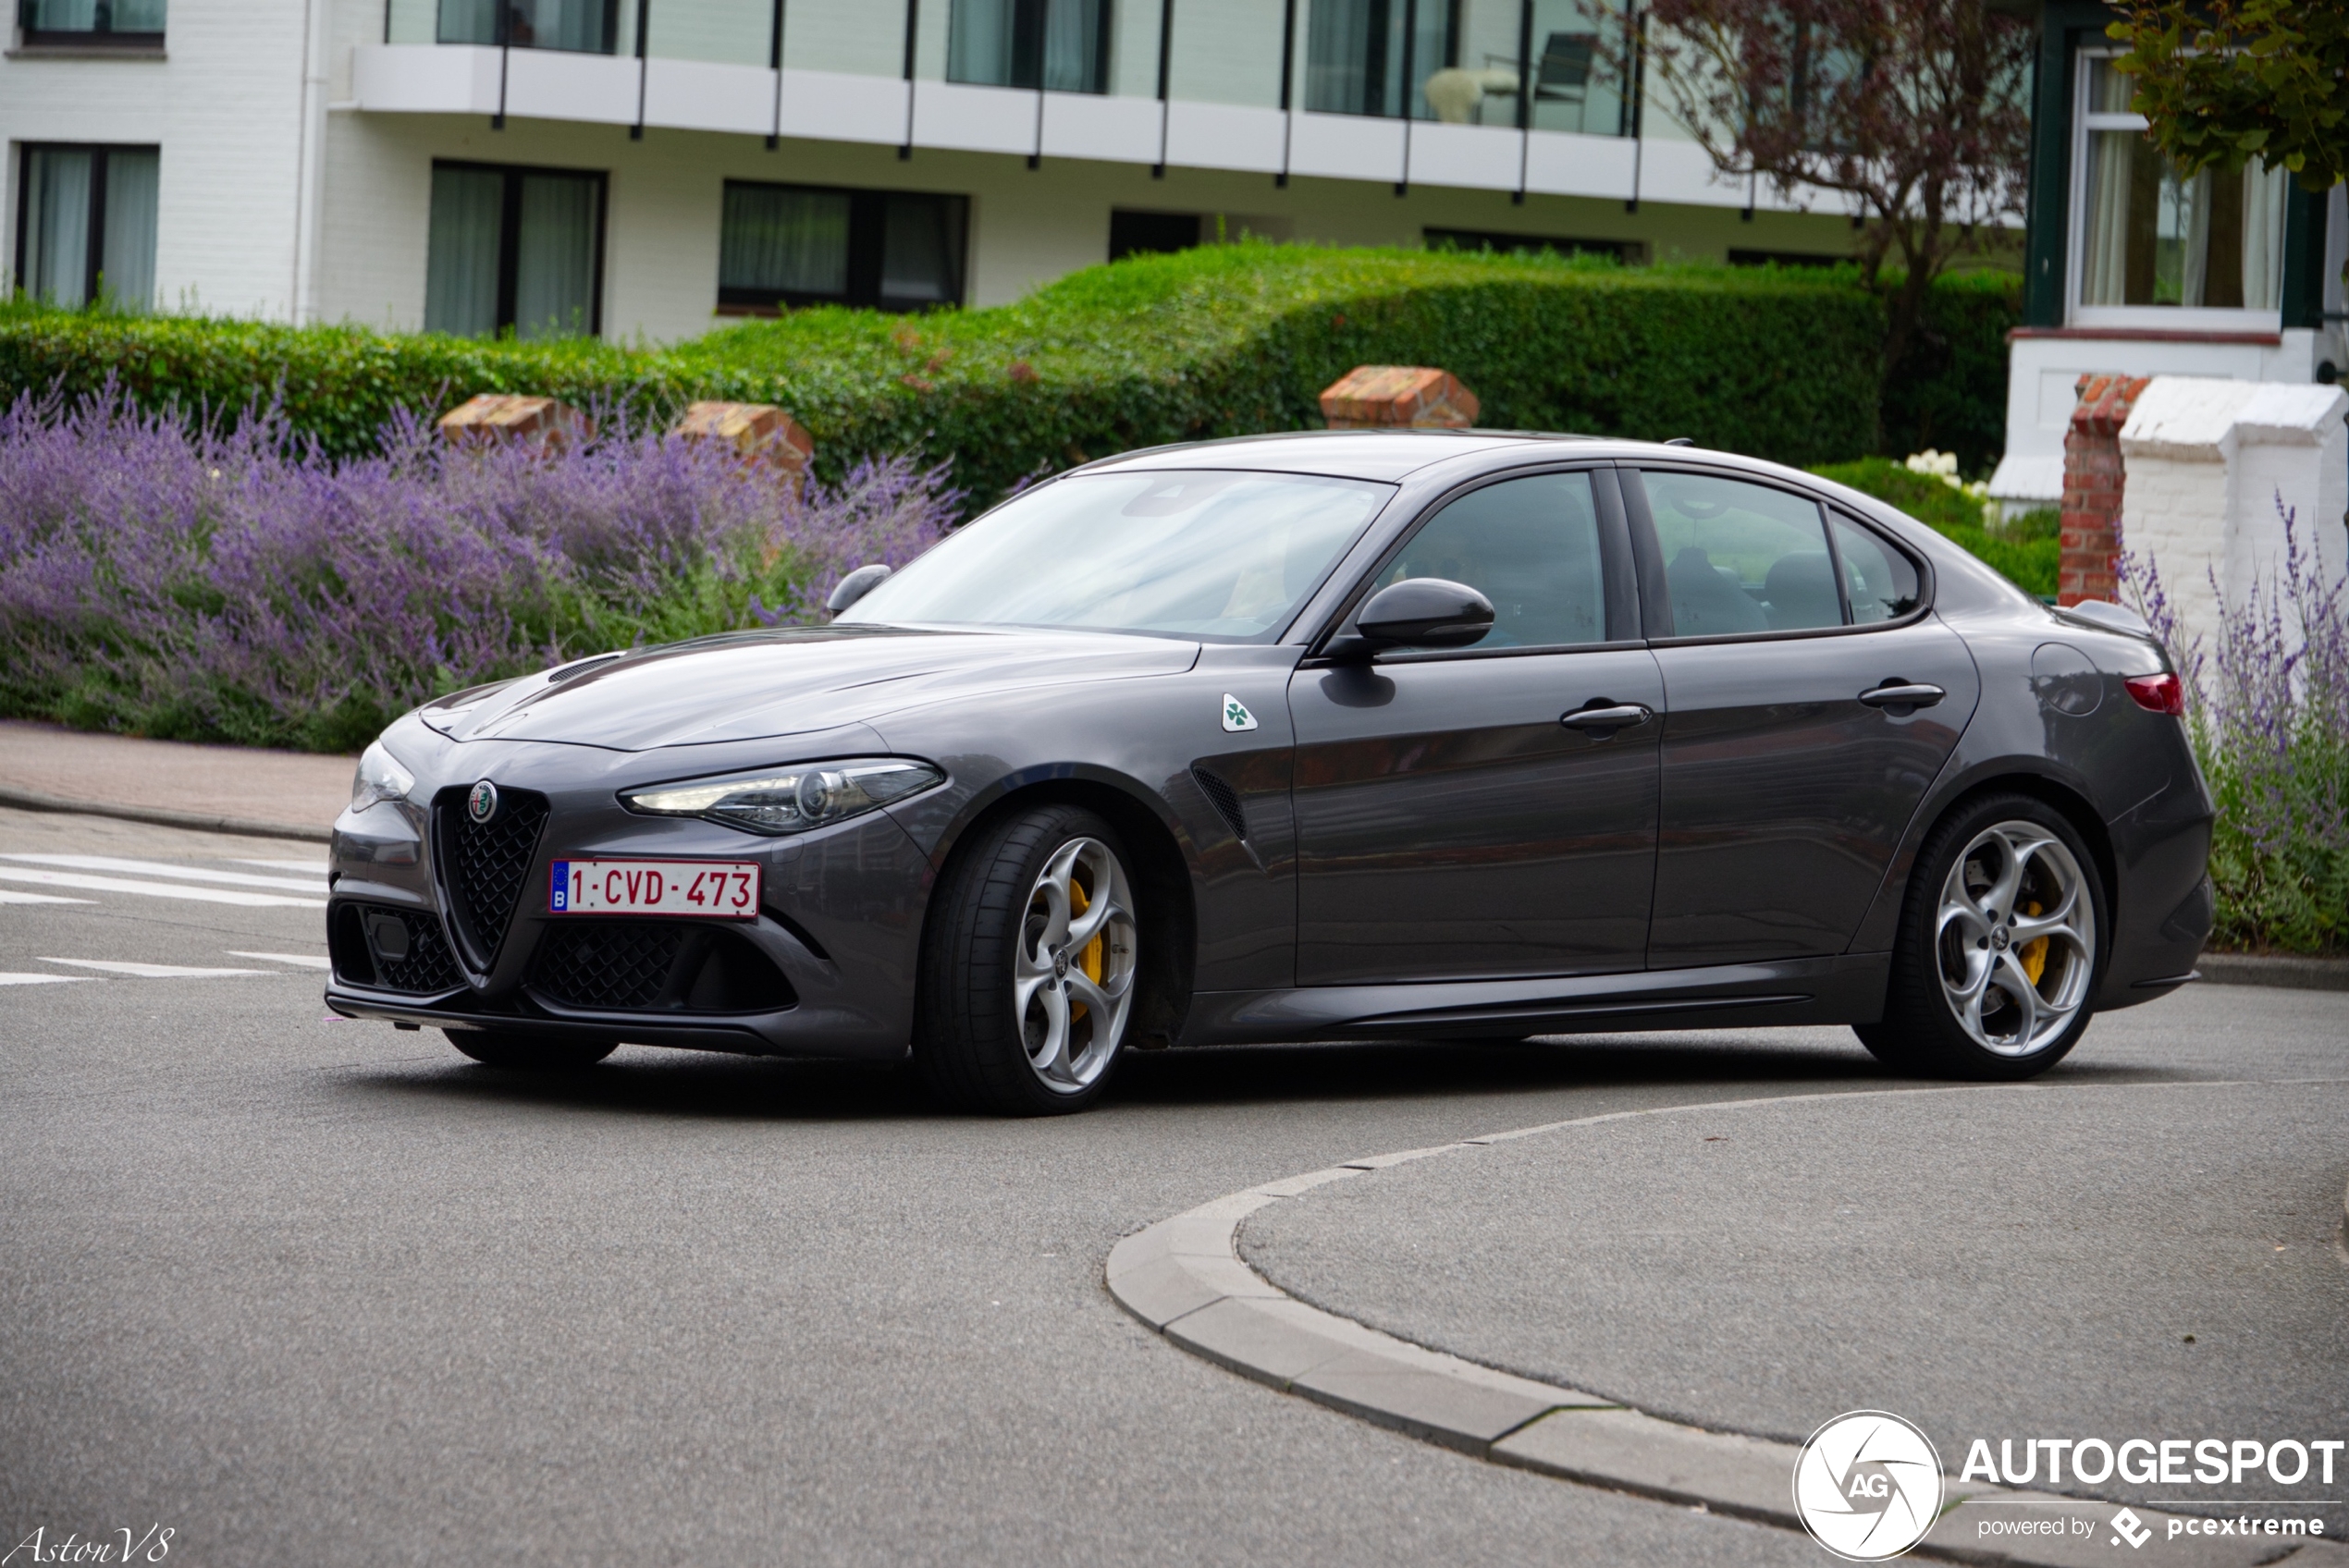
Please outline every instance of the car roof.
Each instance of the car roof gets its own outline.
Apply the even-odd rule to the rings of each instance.
[[[1543,445],[1597,443],[1597,437],[1492,430],[1403,429],[1286,432],[1144,448],[1096,461],[1076,472],[1098,472],[1117,469],[1145,470],[1224,468],[1306,473],[1394,482],[1438,461],[1475,454]]]

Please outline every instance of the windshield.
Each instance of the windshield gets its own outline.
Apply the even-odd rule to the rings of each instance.
[[[1282,628],[1393,492],[1393,485],[1347,479],[1232,471],[1157,471],[1073,476],[1015,498],[935,546],[842,613],[841,622],[969,623],[1103,629],[1238,640],[1261,636]]]

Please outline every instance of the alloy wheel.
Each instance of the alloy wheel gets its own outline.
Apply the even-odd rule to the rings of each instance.
[[[1064,844],[1048,859],[1028,897],[1014,968],[1013,1002],[1028,1063],[1041,1084],[1057,1093],[1075,1094],[1093,1084],[1113,1060],[1132,1006],[1137,958],[1137,930],[1127,875],[1112,851],[1098,839],[1077,837]]]
[[[1945,880],[1936,918],[1935,949],[1943,995],[1961,1027],[1982,1047],[2002,1057],[2025,1057],[2060,1036],[2087,998],[2096,947],[2095,909],[2081,865],[2066,844],[2045,826],[2011,819],[1983,829],[1970,841]]]

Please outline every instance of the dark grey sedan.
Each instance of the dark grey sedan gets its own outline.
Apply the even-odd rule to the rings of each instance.
[[[1015,1114],[1075,1110],[1099,1097],[1124,1050],[1334,1036],[1509,1037],[1608,1030],[1846,1023],[1888,1064],[1937,1076],[2022,1079],[2061,1059],[2098,1011],[2151,1000],[2187,980],[2211,924],[2210,802],[2191,756],[2166,655],[2120,610],[2050,611],[1913,520],[1863,496],[1784,467],[1688,447],[1493,432],[1278,435],[1128,453],[1026,490],[893,576],[871,567],[842,582],[830,626],[731,634],[593,658],[439,700],[399,720],[367,753],[332,847],[330,1007],[445,1032],[461,1052],[502,1068],[584,1068],[624,1042],[768,1055],[913,1060],[953,1100]]]

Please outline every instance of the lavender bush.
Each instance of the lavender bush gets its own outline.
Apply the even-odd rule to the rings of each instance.
[[[429,427],[402,414],[385,431],[380,456],[334,459],[267,414],[230,423],[139,411],[110,390],[78,401],[21,397],[0,416],[0,712],[154,735],[333,750],[355,750],[400,712],[438,693],[595,652],[749,626],[819,618],[821,601],[842,572],[869,560],[902,564],[935,540],[962,500],[937,470],[899,459],[861,462],[836,485],[811,484],[804,498],[722,449],[641,429],[625,407],[598,410],[601,436],[574,451],[450,450]]]
[[[2219,808],[2210,867],[2219,895],[2219,924],[2213,940],[2218,947],[2315,951],[2349,946],[2349,607],[2341,581],[2327,584],[2318,562],[2302,548],[2297,518],[2277,496],[2286,545],[2281,575],[2256,585],[2244,605],[2222,606],[2214,640],[2185,636],[2152,561],[2123,552],[2121,570],[2141,610],[2169,647],[2186,688],[2190,733]]]

